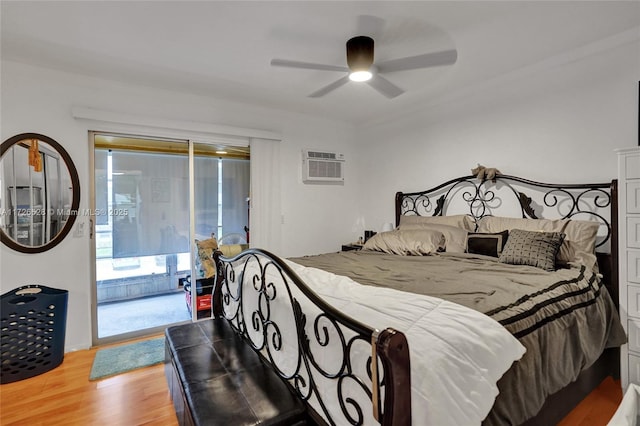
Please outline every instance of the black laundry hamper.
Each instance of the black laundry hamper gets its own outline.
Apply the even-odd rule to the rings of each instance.
[[[63,361],[64,353],[68,291],[39,285],[27,285],[10,291],[0,296],[0,360],[1,364],[0,383],[5,384],[29,378],[46,372],[60,365]]]

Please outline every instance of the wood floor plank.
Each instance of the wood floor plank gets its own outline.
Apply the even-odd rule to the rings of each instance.
[[[135,426],[139,425],[162,426],[174,426],[178,424],[166,381],[162,364],[137,370],[98,381],[88,381],[96,349],[66,353],[63,363],[58,367],[48,372],[32,378],[0,386],[0,426],[42,425],[51,426],[87,425],[106,426]],[[622,398],[620,382],[608,378],[581,402],[558,426],[605,426],[615,411]]]
[[[606,425],[615,412],[623,397],[620,381],[616,381],[608,377],[594,390],[557,425],[560,426],[593,426]]]
[[[97,381],[89,381],[89,376],[95,355],[96,349],[66,353],[63,363],[55,369],[35,377],[0,386],[0,422],[1,426],[44,425],[50,426],[87,425],[152,425],[173,426],[178,424],[169,393],[162,364],[145,368]]]

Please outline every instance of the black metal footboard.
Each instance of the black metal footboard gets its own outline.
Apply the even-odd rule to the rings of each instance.
[[[310,409],[310,413],[318,423],[359,425],[377,422],[383,425],[411,425],[410,370],[408,345],[404,334],[390,328],[380,331],[352,319],[326,303],[305,284],[284,261],[264,250],[250,249],[231,259],[223,258],[219,252],[214,255],[218,271],[217,282],[213,298],[213,314],[227,319],[232,326],[292,388]]]

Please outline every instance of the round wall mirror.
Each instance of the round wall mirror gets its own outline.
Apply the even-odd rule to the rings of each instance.
[[[37,253],[46,251],[60,243],[70,231],[77,217],[80,199],[80,189],[77,171],[69,155],[59,143],[49,137],[35,133],[24,133],[12,137],[3,142],[0,149],[0,237],[3,244],[17,251],[25,253]]]

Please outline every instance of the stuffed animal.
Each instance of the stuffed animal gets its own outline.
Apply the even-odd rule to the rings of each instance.
[[[217,240],[213,237],[205,240],[196,240],[198,255],[196,259],[196,266],[199,270],[200,277],[209,278],[215,276],[216,272],[215,263],[212,256],[214,251],[218,248]]]
[[[471,170],[472,175],[477,177],[480,181],[491,180],[494,184],[496,181],[495,177],[502,173],[496,168],[487,168],[481,164],[477,164],[479,165]]]

